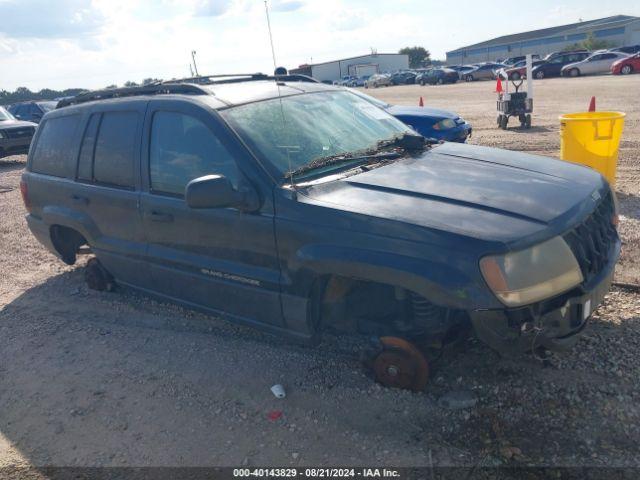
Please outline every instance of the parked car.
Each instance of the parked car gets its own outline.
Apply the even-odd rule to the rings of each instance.
[[[394,85],[398,85],[415,84],[416,74],[417,73],[409,71],[405,71],[401,72],[396,72],[390,76],[391,84]]]
[[[505,64],[491,63],[486,63],[475,67],[474,69],[469,70],[460,72],[461,78],[468,82],[478,80],[485,80],[494,79],[495,75],[494,71],[505,67]]]
[[[373,74],[365,81],[364,86],[366,88],[377,88],[383,86],[388,86],[392,85],[389,75],[383,74]]]
[[[526,55],[519,55],[521,56],[517,56],[511,57],[506,59],[501,62],[497,62],[509,66],[510,66],[514,65],[519,62],[527,60],[526,59]],[[540,59],[540,56],[537,54],[532,54],[532,60]]]
[[[432,138],[439,141],[464,142],[472,135],[472,126],[457,114],[449,111],[428,107],[421,107],[392,105],[357,90],[350,90],[355,94],[389,113],[411,127],[417,132],[427,138]]]
[[[11,105],[8,109],[11,114],[18,119],[35,123],[39,123],[44,114],[54,109],[58,102],[54,101],[30,101],[26,102],[22,102]]]
[[[437,84],[456,83],[460,79],[457,71],[447,68],[433,68],[418,75],[414,80],[421,85],[429,84],[433,85]]]
[[[610,69],[612,74],[623,74],[640,73],[640,53],[621,59],[617,60],[612,64]]]
[[[351,87],[362,87],[364,86],[366,81],[370,76],[371,75],[364,75],[366,76],[357,77],[352,79],[346,86]]]
[[[509,68],[504,68],[497,71],[503,76],[500,78],[507,78],[511,80],[518,80],[521,78],[526,78],[526,60],[521,60],[523,61],[518,62]],[[532,68],[545,63],[545,60],[533,60],[532,63]]]
[[[8,111],[4,107],[0,106],[0,158],[10,155],[27,153],[33,136],[38,125],[32,122],[18,120]]]
[[[568,64],[578,62],[583,60],[591,55],[591,53],[586,51],[578,51],[574,52],[569,52],[557,54],[552,56],[543,63],[533,68],[532,71],[533,78],[537,79],[541,79],[560,76],[563,67]]]
[[[640,45],[633,45],[629,46],[624,46],[611,49],[608,51],[620,52],[625,53],[631,55],[638,53],[640,53]]]
[[[529,154],[450,142],[434,146],[397,119],[354,94],[331,85],[266,77],[245,82],[167,83],[126,90],[126,97],[117,89],[84,94],[47,113],[37,131],[20,186],[31,232],[43,245],[69,265],[89,250],[93,252],[84,273],[90,288],[109,289],[120,283],[160,298],[310,343],[328,330],[401,338],[403,342],[382,342],[373,364],[394,367],[375,369],[380,383],[413,387],[421,352],[406,347],[409,340],[424,346],[445,343],[472,328],[480,339],[504,354],[572,346],[609,289],[619,251],[614,194],[599,172],[576,164]]]
[[[572,50],[562,51],[558,51],[552,52],[546,55],[543,59],[543,60],[548,61],[553,59],[557,57],[557,56],[561,56],[578,53],[586,53],[590,54],[593,53],[586,49],[574,49]]]
[[[561,72],[562,76],[576,77],[582,75],[598,74],[609,73],[612,65],[616,61],[628,57],[628,54],[617,52],[604,52],[594,54],[581,61],[569,64],[562,67]]]

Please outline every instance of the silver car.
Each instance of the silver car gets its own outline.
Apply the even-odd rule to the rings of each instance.
[[[377,88],[381,86],[389,86],[392,84],[389,76],[384,74],[374,74],[367,79],[364,84],[365,88]]]
[[[561,70],[561,75],[564,76],[576,77],[581,75],[600,74],[609,73],[612,64],[616,61],[629,56],[628,54],[619,52],[605,52],[592,53],[592,55],[581,61],[565,65]]]
[[[505,64],[493,63],[486,63],[481,65],[480,65],[473,69],[468,71],[460,72],[461,78],[466,81],[469,82],[476,80],[487,80],[496,79],[494,71],[505,67]]]

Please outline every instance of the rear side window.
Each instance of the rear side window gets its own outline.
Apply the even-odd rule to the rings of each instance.
[[[60,177],[64,177],[73,172],[77,150],[74,146],[75,133],[79,123],[80,115],[69,115],[62,117],[58,117],[47,120],[44,124],[39,127],[41,130],[39,134],[38,140],[31,163],[31,171],[38,173]]]
[[[130,188],[134,187],[134,164],[139,116],[137,112],[105,112],[102,116],[95,144],[93,171],[93,178],[97,183]]]
[[[185,188],[188,182],[196,178],[211,174],[220,174],[225,176],[233,185],[237,186],[239,175],[235,160],[210,129],[199,120],[191,116],[175,112],[166,112],[160,111],[154,114],[151,135],[149,164],[151,188],[154,192],[180,196],[184,195]]]

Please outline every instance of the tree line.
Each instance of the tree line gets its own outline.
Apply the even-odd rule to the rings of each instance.
[[[32,91],[28,88],[24,87],[18,87],[15,91],[0,90],[0,105],[8,105],[21,102],[35,100],[35,101],[50,100],[54,100],[66,97],[74,96],[87,91],[89,89],[79,88],[71,88],[62,90],[58,90],[46,88],[38,91]],[[145,85],[162,80],[154,78],[147,78],[139,83],[132,81],[128,81],[123,84],[124,87],[133,87],[141,85]],[[117,88],[118,85],[113,84],[104,88]]]

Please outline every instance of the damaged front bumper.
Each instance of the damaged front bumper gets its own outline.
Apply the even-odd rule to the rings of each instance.
[[[583,288],[579,291],[575,291],[525,307],[516,309],[488,310],[478,310],[470,313],[472,323],[477,335],[481,340],[500,353],[507,356],[514,356],[541,347],[554,351],[561,351],[571,348],[577,341],[579,333],[584,329],[591,314],[602,302],[605,296],[610,290],[615,262],[599,276],[597,283],[589,289]]]

